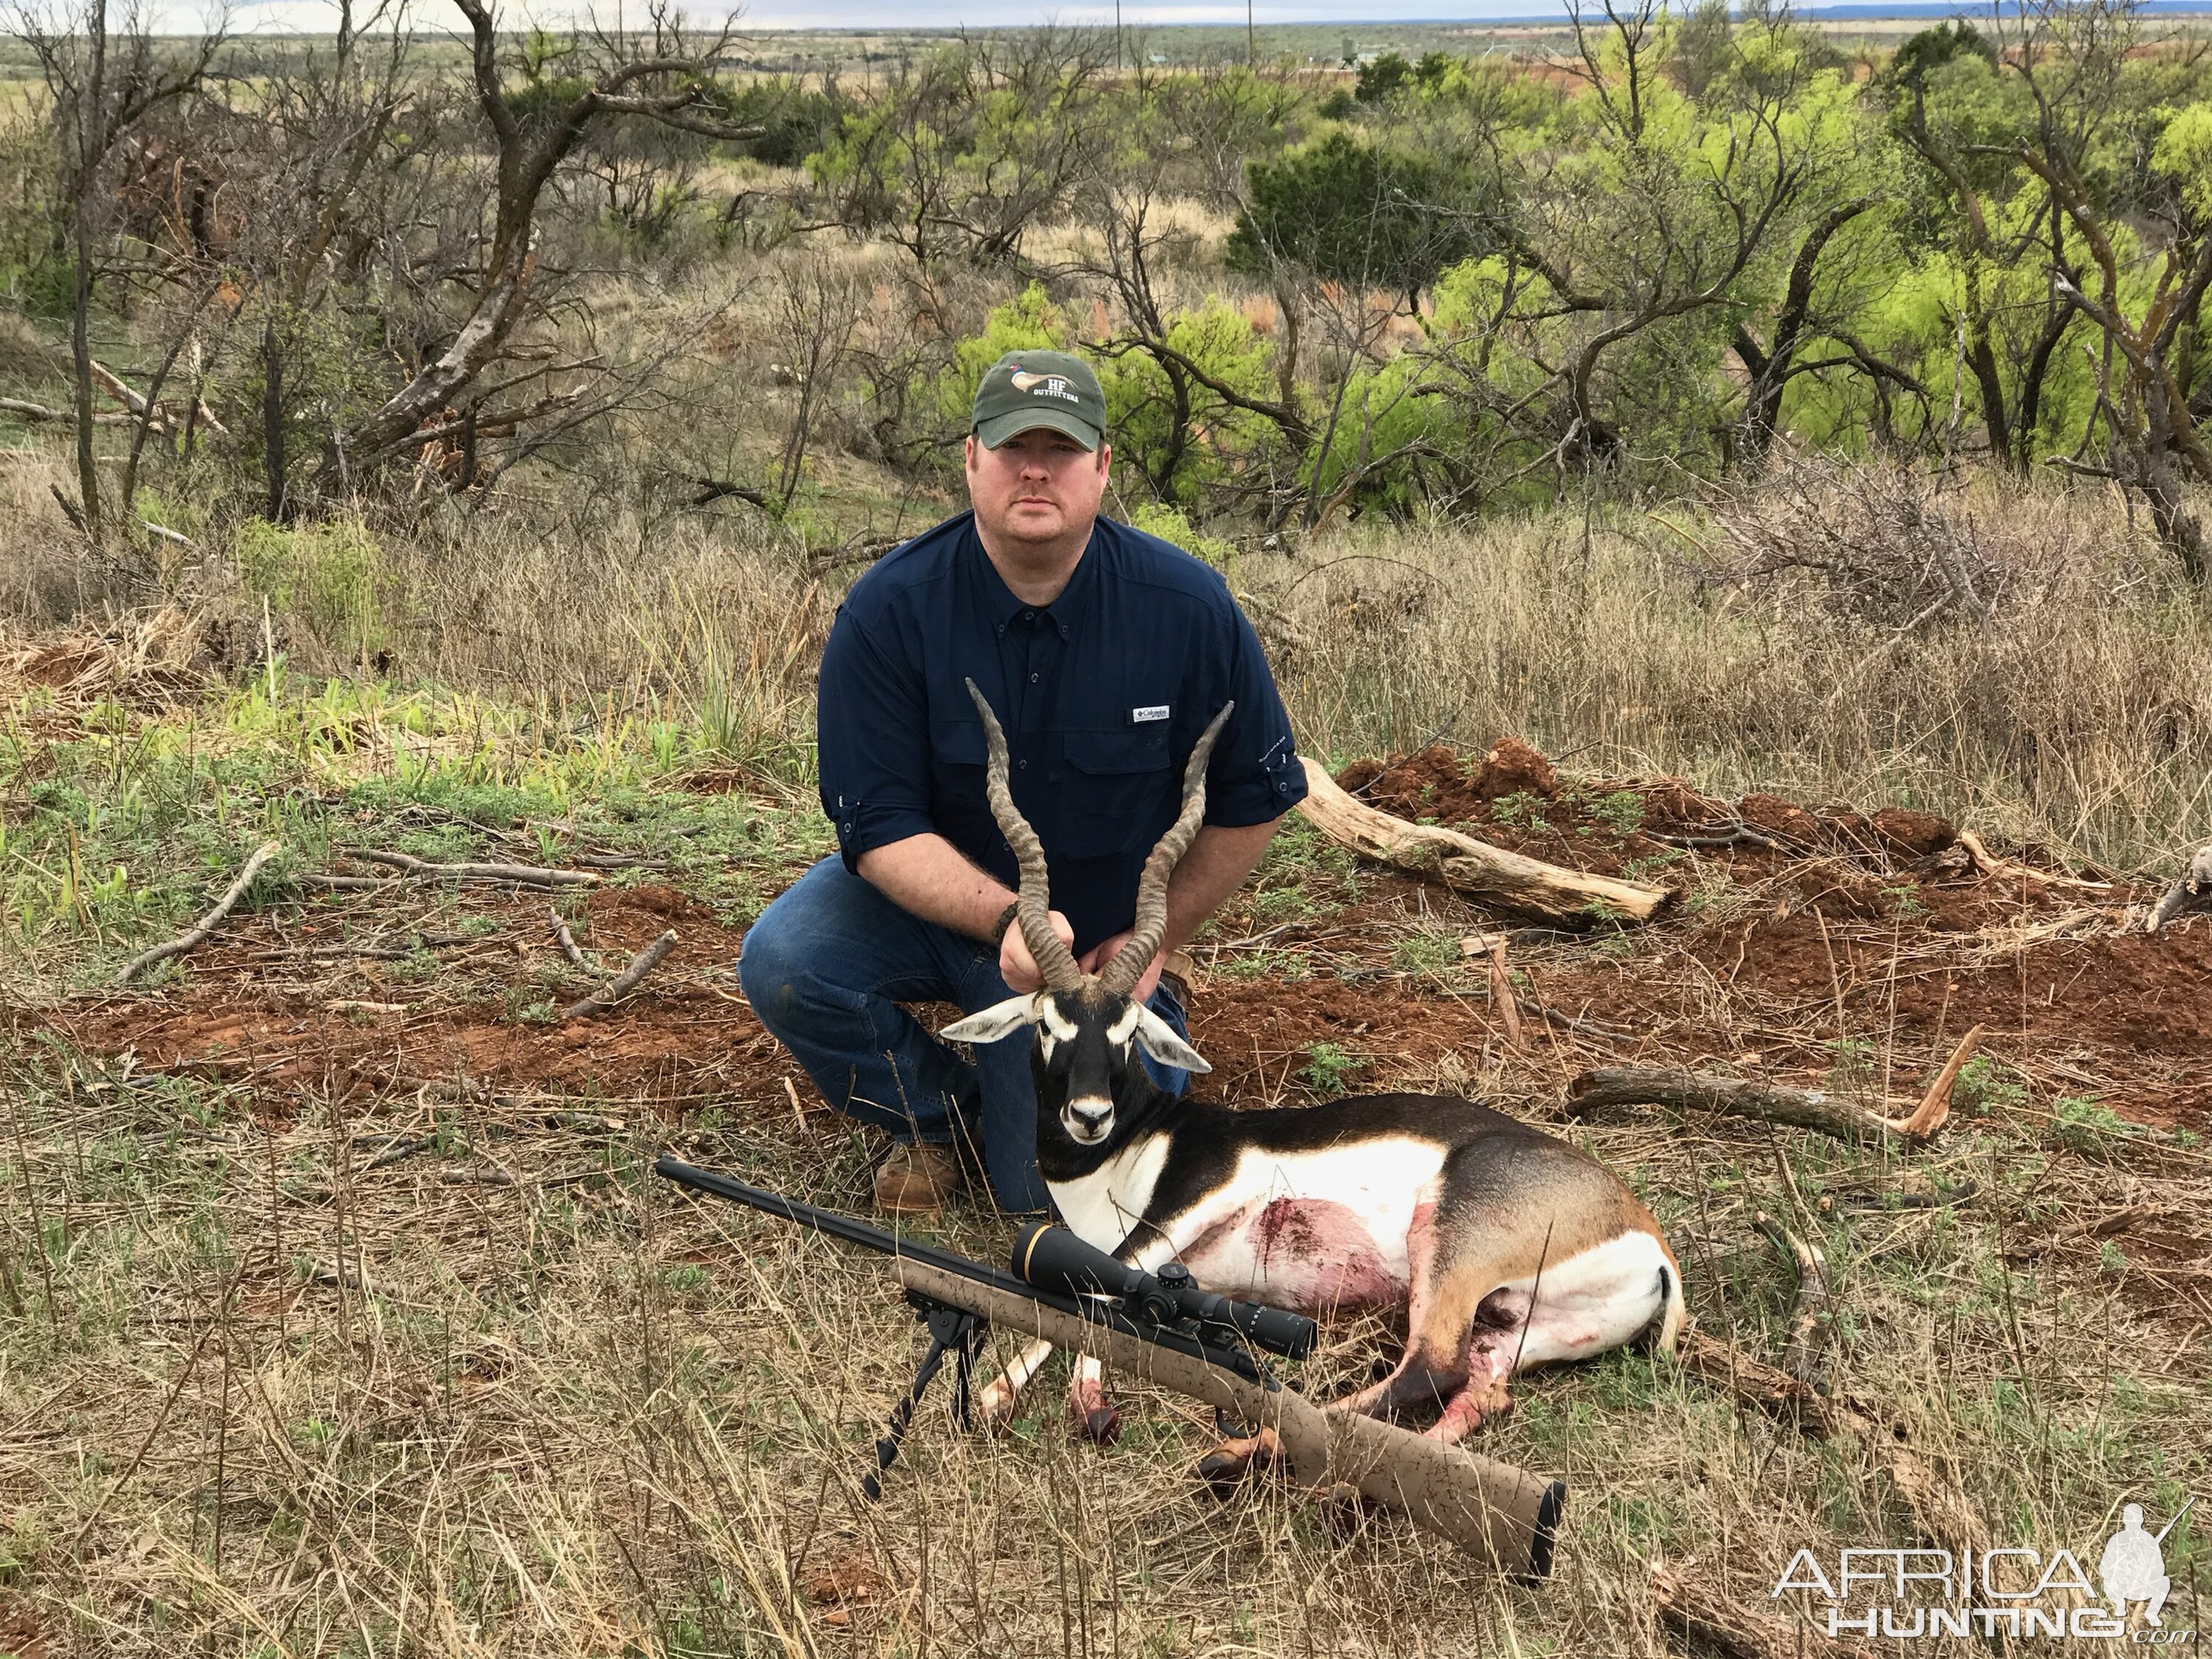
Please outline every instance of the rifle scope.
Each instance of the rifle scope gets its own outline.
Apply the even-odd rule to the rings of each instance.
[[[1015,1276],[1037,1289],[1065,1294],[1104,1296],[1117,1299],[1130,1316],[1146,1322],[1170,1325],[1183,1318],[1234,1329],[1255,1346],[1294,1359],[1308,1356],[1316,1346],[1318,1328],[1310,1318],[1273,1308],[1234,1301],[1200,1289],[1181,1263],[1168,1263],[1149,1274],[1097,1249],[1062,1227],[1040,1224],[1025,1228],[1015,1240],[1011,1265]]]

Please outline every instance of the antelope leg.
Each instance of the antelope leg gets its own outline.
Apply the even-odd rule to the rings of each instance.
[[[1053,1353],[1053,1344],[1040,1338],[1028,1343],[1002,1372],[977,1395],[975,1407],[982,1426],[994,1432],[1002,1430],[1012,1421],[1020,1393]]]

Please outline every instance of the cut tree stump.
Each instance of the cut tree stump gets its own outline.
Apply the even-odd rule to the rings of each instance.
[[[1660,915],[1674,896],[1667,889],[1571,870],[1495,847],[1444,827],[1415,824],[1357,800],[1338,786],[1326,769],[1310,757],[1301,757],[1309,788],[1297,810],[1329,838],[1370,859],[1419,874],[1436,876],[1459,890],[1511,908],[1584,927],[1603,919],[1642,923]]]

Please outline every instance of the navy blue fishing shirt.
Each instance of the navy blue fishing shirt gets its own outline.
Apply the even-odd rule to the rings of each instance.
[[[1131,925],[1141,864],[1180,810],[1182,774],[1199,736],[1225,701],[1237,704],[1208,763],[1206,823],[1243,827],[1277,818],[1307,793],[1286,715],[1256,636],[1217,572],[1169,542],[1101,516],[1066,589],[1048,606],[1028,607],[1005,586],[964,513],[886,555],[856,583],[840,609],[827,644],[817,688],[821,794],[848,869],[872,848],[933,830],[1009,886],[1018,884],[1017,863],[987,805],[985,731],[962,682],[972,677],[1007,733],[1012,799],[1039,835],[1050,869],[1052,905],[1071,921],[1077,954]]]

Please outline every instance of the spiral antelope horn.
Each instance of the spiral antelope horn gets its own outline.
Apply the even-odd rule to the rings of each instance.
[[[993,816],[1017,859],[1019,872],[1018,921],[1046,988],[1059,991],[1077,989],[1084,977],[1068,947],[1050,925],[1048,863],[1038,836],[1016,807],[1010,794],[1008,746],[1002,729],[983,694],[970,678],[963,683],[984,723],[988,744],[987,793]]]
[[[1166,891],[1170,875],[1194,838],[1206,807],[1206,769],[1213,746],[1234,706],[1233,701],[1225,704],[1202,733],[1186,763],[1182,811],[1148,856],[1139,880],[1132,936],[1099,975],[1103,988],[1118,995],[1127,996],[1158,951],[1166,929]]]

